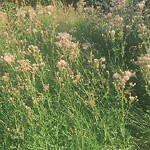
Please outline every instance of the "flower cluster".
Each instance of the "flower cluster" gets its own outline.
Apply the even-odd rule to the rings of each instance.
[[[120,73],[117,73],[113,74],[113,78],[118,81],[119,88],[125,88],[125,85],[127,81],[129,81],[130,78],[135,76],[135,73],[132,73],[132,72],[128,70],[126,71],[121,71],[120,69]]]
[[[42,55],[39,48],[38,47],[33,45],[29,45],[27,51],[23,53],[29,56],[33,56],[33,57],[35,60],[37,64],[38,62],[39,66],[44,67],[45,65],[45,64],[43,60]]]
[[[142,22],[142,24],[138,24],[137,27],[137,32],[142,34],[146,32],[147,30],[146,24],[145,26]]]
[[[69,66],[67,62],[64,60],[59,60],[61,61],[57,62],[57,66],[60,71],[62,71],[68,69],[68,65]]]
[[[136,96],[132,96],[130,92],[129,97],[129,101],[130,99],[131,103],[136,102],[138,101],[138,97]]]
[[[9,73],[4,73],[4,74],[1,79],[2,81],[7,82],[8,82],[10,78],[9,75],[10,77]]]
[[[147,55],[143,55],[139,57],[138,56],[137,63],[138,64],[143,65],[147,68],[150,68],[150,54],[145,54]]]
[[[139,2],[136,6],[138,7],[136,8],[142,11],[144,9],[145,5],[145,1],[141,1],[143,2]]]
[[[107,66],[103,63],[106,61],[105,57],[102,57],[98,59],[93,59],[93,54],[91,50],[90,55],[88,62],[89,64],[93,64],[97,69],[101,66],[104,70],[106,67]]]
[[[132,90],[131,89],[136,86],[136,83],[132,82],[129,81],[131,77],[135,77],[135,73],[132,73],[132,72],[128,70],[126,71],[121,71],[121,69],[119,73],[117,73],[113,74],[113,77],[115,80],[113,83],[115,87],[115,88],[117,91],[121,91],[123,92],[125,97],[124,98],[125,102],[127,102],[127,98],[129,99],[131,103],[138,101],[138,97],[137,96],[133,96],[132,94]],[[128,80],[128,85],[127,83]]]
[[[111,3],[111,9],[110,7],[111,11],[123,9],[123,8],[127,7],[128,4],[128,0],[113,0]]]
[[[116,15],[112,13],[107,13],[109,14],[105,15],[106,23],[101,25],[103,26],[104,30],[105,29],[107,34],[108,34],[109,37],[114,38],[116,34],[117,33],[122,32],[124,27],[124,22],[123,17],[117,14],[118,15]]]
[[[72,79],[74,75],[73,76],[73,72],[70,67],[68,63],[69,62],[64,61],[66,60],[60,59],[62,60],[58,61],[56,66],[58,69],[58,71],[56,73],[56,80],[57,80],[62,83],[62,86],[64,84],[64,80],[67,81],[73,80]]]
[[[76,84],[81,80],[81,75],[79,71],[77,69],[77,73],[74,75],[72,75],[73,83]]]
[[[33,104],[35,105],[39,105],[40,102],[42,102],[44,97],[42,96],[44,95],[40,95],[38,96],[32,97]]]
[[[63,79],[61,76],[62,74],[67,80],[68,78],[72,80],[73,84],[77,84],[80,80],[81,82],[81,75],[79,71],[77,69],[76,73],[73,72],[70,67],[68,63],[64,60],[61,60],[57,62],[57,67],[59,71],[58,73],[57,71],[57,79],[59,79],[59,81],[63,81]]]
[[[48,84],[44,84],[43,87],[43,91],[46,92],[49,90],[50,85]]]
[[[31,54],[36,55],[40,53],[40,51],[38,47],[33,45],[29,45],[28,48],[28,52]]]
[[[17,10],[16,17],[20,20],[21,18],[21,20],[26,18],[27,17],[31,18],[30,19],[30,20],[34,20],[38,17],[37,16],[45,14],[51,15],[51,14],[54,9],[55,8],[51,5],[50,5],[46,7],[44,7],[40,5],[39,4],[36,8],[36,10],[35,10],[31,7],[26,8],[28,9],[20,9],[22,8],[18,9]]]
[[[3,61],[9,64],[10,64],[15,61],[15,55],[9,54],[11,53],[5,53],[7,54],[3,54],[5,55],[1,57]]]
[[[21,71],[26,72],[27,71],[31,71],[32,66],[31,68],[31,62],[27,59],[25,60],[19,60],[18,63],[19,65],[16,69],[17,71]]]
[[[65,32],[61,33],[57,33],[59,34],[56,36],[57,41],[58,40],[60,41],[56,42],[55,41],[56,46],[61,49],[62,49],[62,55],[65,55],[69,57],[69,60],[73,60],[79,57],[80,52],[79,48],[79,44],[78,42],[74,42],[73,39],[72,35],[69,34]]]
[[[143,75],[143,76],[146,80],[146,82],[147,80],[149,85],[150,83],[150,53],[148,53],[139,57],[138,58],[136,62],[136,64],[138,64],[141,68]]]
[[[27,60],[29,59],[24,59],[22,60],[18,60],[18,66],[16,67],[16,71],[20,71],[34,73],[38,71],[40,67],[44,67],[45,66],[45,62],[44,64],[40,63],[42,64],[37,64],[33,63],[32,65],[31,61]]]
[[[130,78],[131,77],[135,75],[132,73],[130,73],[132,72],[128,70],[123,72],[121,70],[121,74],[115,73],[113,76],[113,78],[118,79],[124,82],[128,81]]]
[[[104,70],[106,67],[107,66],[103,63],[106,61],[105,57],[101,57],[100,59],[94,59],[94,65],[98,70],[99,66],[100,65]]]
[[[22,51],[21,54],[22,55],[22,59],[19,60],[17,61],[18,62],[18,66],[16,68],[17,71],[23,71],[23,72],[31,72],[31,73],[34,73],[37,72],[39,70],[39,68],[44,67],[45,65],[44,61],[43,61],[42,54],[40,52],[39,48],[37,46],[34,46],[34,45],[29,45],[27,51]],[[29,59],[27,59],[26,57],[29,57],[30,58],[31,57],[32,61],[29,60]],[[32,64],[31,62],[33,62]],[[33,62],[34,59],[34,62]]]

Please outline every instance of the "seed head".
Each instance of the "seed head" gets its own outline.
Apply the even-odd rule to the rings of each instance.
[[[15,56],[9,53],[8,53],[3,56],[3,60],[7,63],[10,64],[15,61]]]

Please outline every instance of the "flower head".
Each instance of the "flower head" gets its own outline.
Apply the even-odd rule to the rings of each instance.
[[[57,62],[57,66],[59,70],[65,70],[67,68],[68,64],[65,60],[59,60],[61,61]]]
[[[7,63],[10,64],[15,61],[15,56],[9,53],[8,53],[3,56],[3,60]]]
[[[4,75],[2,77],[2,81],[7,82],[9,81],[9,73],[4,73]]]

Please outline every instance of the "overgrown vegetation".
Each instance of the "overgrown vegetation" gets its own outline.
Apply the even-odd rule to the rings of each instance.
[[[53,149],[64,150],[144,150],[150,150],[150,127],[149,123],[150,117],[150,51],[149,42],[150,44],[149,17],[149,10],[144,1],[135,4],[131,1],[124,0],[111,3],[111,9],[105,11],[101,8],[85,7],[85,3],[79,1],[77,12],[71,7],[65,9],[59,6],[50,5],[44,6],[38,4],[35,8],[28,6],[17,8],[15,4],[11,3],[3,3],[0,13],[0,79],[0,149],[5,150],[49,150]]]

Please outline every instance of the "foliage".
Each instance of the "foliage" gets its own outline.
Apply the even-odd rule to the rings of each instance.
[[[130,150],[135,149],[148,150],[150,147],[149,139],[150,129],[149,123],[150,115],[149,104],[150,106],[149,71],[149,31],[147,18],[148,12],[144,2],[141,2],[135,5],[129,1],[125,3],[114,5],[109,13],[99,11],[99,8],[85,7],[83,3],[78,3],[78,9],[76,12],[71,6],[66,9],[53,5],[43,6],[38,4],[35,8],[28,6],[18,8],[12,3],[5,4],[0,12],[0,106],[0,149],[24,149],[41,149],[46,150],[51,149],[74,150],[78,149],[85,150],[107,150],[111,149]]]

